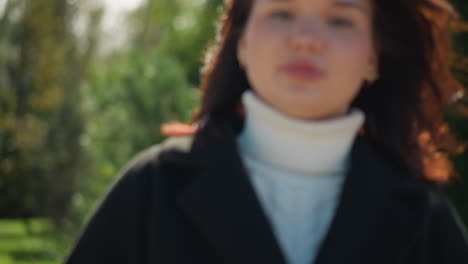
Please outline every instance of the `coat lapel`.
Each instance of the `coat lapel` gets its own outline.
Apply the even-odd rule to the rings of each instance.
[[[421,185],[411,181],[409,176],[388,166],[382,162],[362,138],[357,138],[352,149],[350,170],[345,180],[336,212],[314,262],[315,264],[346,263],[398,263],[399,257],[404,255],[423,226],[419,225],[427,212],[427,208]],[[286,262],[273,233],[271,226],[249,181],[237,150],[234,133],[228,129],[222,133],[205,132],[198,135],[198,147],[197,141],[188,153],[175,153],[171,159],[180,166],[197,168],[196,179],[180,194],[178,202],[189,218],[198,226],[200,230],[230,263],[263,263],[282,264]]]
[[[426,200],[421,185],[412,180],[408,174],[402,171],[398,171],[384,163],[361,137],[355,140],[351,155],[351,166],[343,187],[338,207],[327,234],[324,239],[315,262],[317,264],[342,263],[401,263],[400,259],[407,253],[416,237],[424,227],[420,225],[427,212]]]
[[[284,258],[276,241],[269,222],[249,181],[238,154],[233,133],[228,136],[220,136],[210,133],[208,142],[200,148],[194,148],[188,155],[178,160],[184,160],[188,163],[196,163],[195,167],[201,167],[195,181],[186,188],[179,198],[179,204],[188,216],[219,251],[225,257],[225,261],[231,263],[258,263],[285,264]]]

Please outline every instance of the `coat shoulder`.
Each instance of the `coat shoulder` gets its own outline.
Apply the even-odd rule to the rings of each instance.
[[[167,177],[160,177],[167,174],[161,168],[165,154],[171,153],[175,151],[178,152],[187,152],[190,150],[193,138],[190,136],[186,136],[182,137],[174,137],[168,138],[160,143],[151,146],[139,152],[124,166],[119,171],[115,180],[111,185],[108,192],[117,192],[120,190],[145,190],[151,186],[150,182],[156,182],[156,179],[161,179]]]
[[[148,166],[158,166],[160,158],[163,153],[171,151],[185,152],[189,151],[192,145],[193,140],[193,136],[178,136],[176,137],[171,137],[166,139],[160,143],[151,146],[141,151],[132,158],[126,165],[123,169],[123,171],[121,174],[131,171],[138,171]]]

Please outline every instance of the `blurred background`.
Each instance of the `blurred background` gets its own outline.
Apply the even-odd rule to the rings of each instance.
[[[0,0],[0,263],[49,264],[62,262],[87,218],[118,173],[119,169],[137,152],[162,140],[160,125],[171,120],[189,121],[194,108],[199,102],[198,88],[203,55],[207,44],[213,41],[216,26],[214,22],[220,15],[222,0]],[[459,211],[464,221],[468,224],[468,151],[453,157],[460,177],[446,188],[447,193]],[[447,117],[452,128],[461,140],[468,140],[468,120],[461,117]],[[458,33],[453,35],[460,59],[468,54],[468,33]],[[464,0],[453,1],[460,13],[468,19],[468,2]],[[459,78],[468,86],[468,76],[457,70]]]

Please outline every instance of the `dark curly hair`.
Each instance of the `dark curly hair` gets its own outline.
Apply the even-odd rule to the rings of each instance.
[[[456,95],[463,95],[463,88],[453,75],[452,68],[455,57],[451,43],[454,24],[459,21],[458,16],[450,4],[444,0],[373,0],[373,34],[379,58],[379,68],[380,78],[372,84],[365,83],[352,105],[361,109],[366,113],[366,121],[361,132],[364,137],[386,158],[410,171],[414,177],[431,182],[439,182],[447,180],[454,172],[446,154],[455,146],[444,119],[447,107],[453,103]],[[208,120],[213,126],[224,121],[242,118],[241,94],[250,87],[245,74],[241,68],[236,56],[236,46],[247,22],[254,0],[227,0],[225,4],[225,12],[222,18],[216,42],[207,53],[201,87],[203,95],[201,107],[193,121]]]

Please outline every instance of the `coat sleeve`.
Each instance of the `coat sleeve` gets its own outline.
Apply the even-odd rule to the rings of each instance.
[[[74,247],[68,256],[65,263],[74,264],[112,263],[114,264],[145,263],[145,247],[143,244],[145,240],[145,225],[148,203],[149,173],[147,158],[140,156],[135,158],[120,175],[92,215],[81,234]]]
[[[439,197],[434,204],[432,213],[431,226],[432,239],[431,244],[432,244],[431,251],[431,263],[436,264],[461,264],[468,263],[468,238],[466,229],[453,205],[444,197]]]

